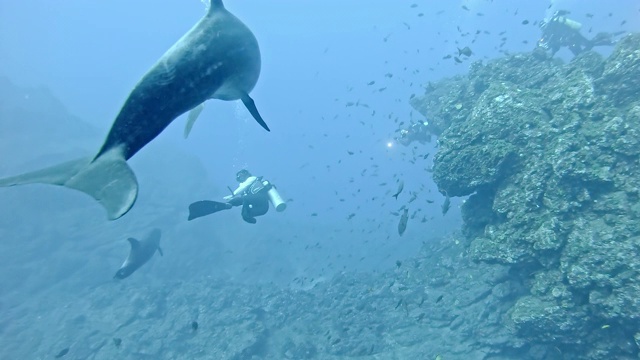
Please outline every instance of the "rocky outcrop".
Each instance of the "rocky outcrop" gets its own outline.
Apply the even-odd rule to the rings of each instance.
[[[525,342],[554,350],[534,358],[556,357],[590,359],[615,358],[637,358],[640,348],[640,229],[640,96],[640,35],[634,34],[622,39],[607,59],[594,52],[585,52],[567,64],[533,54],[520,54],[493,61],[486,65],[475,63],[468,75],[432,84],[425,96],[412,99],[412,105],[427,117],[432,132],[440,135],[433,176],[440,189],[452,196],[470,196],[463,206],[464,234],[469,242],[469,253],[476,261],[508,265],[528,289],[528,294],[517,299],[504,321]]]
[[[394,270],[377,275],[344,273],[304,291],[278,288],[273,286],[239,285],[228,281],[203,278],[176,281],[152,280],[137,274],[126,282],[108,284],[67,293],[52,289],[44,295],[51,300],[43,302],[39,296],[4,310],[0,316],[0,331],[3,353],[16,358],[49,358],[67,347],[71,358],[113,359],[326,359],[365,358],[434,359],[438,353],[446,359],[475,359],[503,355],[502,349],[522,348],[524,344],[514,343],[513,329],[503,326],[501,316],[523,289],[511,277],[506,266],[475,264],[459,254],[463,248],[452,239],[431,242],[414,258],[398,264]]]

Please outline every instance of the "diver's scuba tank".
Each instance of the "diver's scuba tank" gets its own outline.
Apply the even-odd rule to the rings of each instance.
[[[581,23],[563,16],[559,16],[555,18],[558,23],[564,24],[574,30],[580,30],[582,26],[582,24]]]
[[[277,212],[281,212],[285,210],[287,206],[285,202],[277,191],[274,185],[265,180],[263,183],[266,187],[270,185],[270,187],[268,191],[267,194],[272,205],[273,205]]]

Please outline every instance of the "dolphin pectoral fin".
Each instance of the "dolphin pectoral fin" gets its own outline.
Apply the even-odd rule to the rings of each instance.
[[[122,156],[118,154],[106,153],[93,161],[89,158],[85,158],[74,160],[43,169],[4,179],[0,179],[0,187],[4,187],[37,183],[57,185],[81,191],[91,196],[104,206],[107,211],[110,220],[117,219],[126,213],[134,203],[137,195],[137,182],[135,176]]]
[[[162,256],[164,256],[163,251],[159,246],[157,249],[158,253]]]
[[[126,240],[130,243],[131,247],[131,251],[135,251],[136,250],[140,247],[140,243],[137,239],[133,238],[129,238]]]
[[[188,221],[211,214],[224,210],[231,209],[232,205],[231,204],[212,201],[206,200],[191,203],[189,207],[189,212]]]
[[[101,204],[107,211],[109,220],[114,220],[119,218],[128,212],[135,202],[137,197],[138,185],[135,175],[126,162],[119,149],[112,149],[97,158],[85,167],[63,184],[66,187],[75,189],[83,192],[91,196]]]
[[[256,107],[253,99],[246,93],[244,93],[241,98],[242,101],[245,106],[254,118],[265,130],[270,131],[269,127],[267,125],[264,120],[263,120]]]
[[[188,138],[189,135],[195,122],[203,110],[204,108],[204,103],[201,103],[201,104],[192,109],[189,113],[188,116],[187,122],[185,126],[184,133],[184,139]]]

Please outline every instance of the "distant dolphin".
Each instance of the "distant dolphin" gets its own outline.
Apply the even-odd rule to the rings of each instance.
[[[38,183],[59,185],[82,191],[91,196],[105,207],[111,221],[127,213],[137,199],[138,187],[136,177],[126,161],[162,132],[173,120],[190,110],[195,109],[197,113],[190,117],[187,127],[192,126],[201,104],[210,99],[231,100],[241,99],[248,110],[261,126],[269,131],[249,94],[258,80],[261,64],[260,53],[257,41],[251,31],[237,18],[225,9],[222,0],[211,0],[209,11],[197,24],[169,49],[138,83],[128,97],[113,124],[102,147],[94,157],[76,160],[33,172],[0,180],[0,186],[9,186]]]
[[[139,241],[133,238],[127,238],[131,246],[130,253],[121,267],[114,276],[114,279],[122,279],[126,278],[151,259],[157,250],[163,257],[163,253],[159,245],[161,235],[161,231],[158,229],[154,229],[149,235],[148,237],[141,241]]]

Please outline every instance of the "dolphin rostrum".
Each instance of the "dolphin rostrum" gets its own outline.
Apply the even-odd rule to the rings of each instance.
[[[115,274],[114,279],[122,279],[126,278],[151,259],[157,250],[163,257],[163,253],[159,245],[161,235],[161,231],[158,229],[154,229],[149,235],[148,237],[141,241],[133,238],[127,238],[131,246],[130,253],[119,270]]]
[[[248,27],[226,9],[221,0],[211,0],[208,12],[197,24],[170,48],[142,78],[134,88],[125,102],[114,122],[103,145],[94,157],[75,160],[45,169],[0,180],[0,186],[10,186],[34,183],[54,184],[82,191],[91,196],[106,208],[110,221],[116,219],[127,213],[136,200],[138,191],[137,179],[126,161],[161,133],[174,119],[195,108],[195,114],[189,118],[188,127],[192,126],[201,104],[210,99],[218,99],[227,101],[240,99],[259,124],[269,132],[268,127],[260,115],[249,93],[254,87],[259,77],[261,62],[257,40]]]

